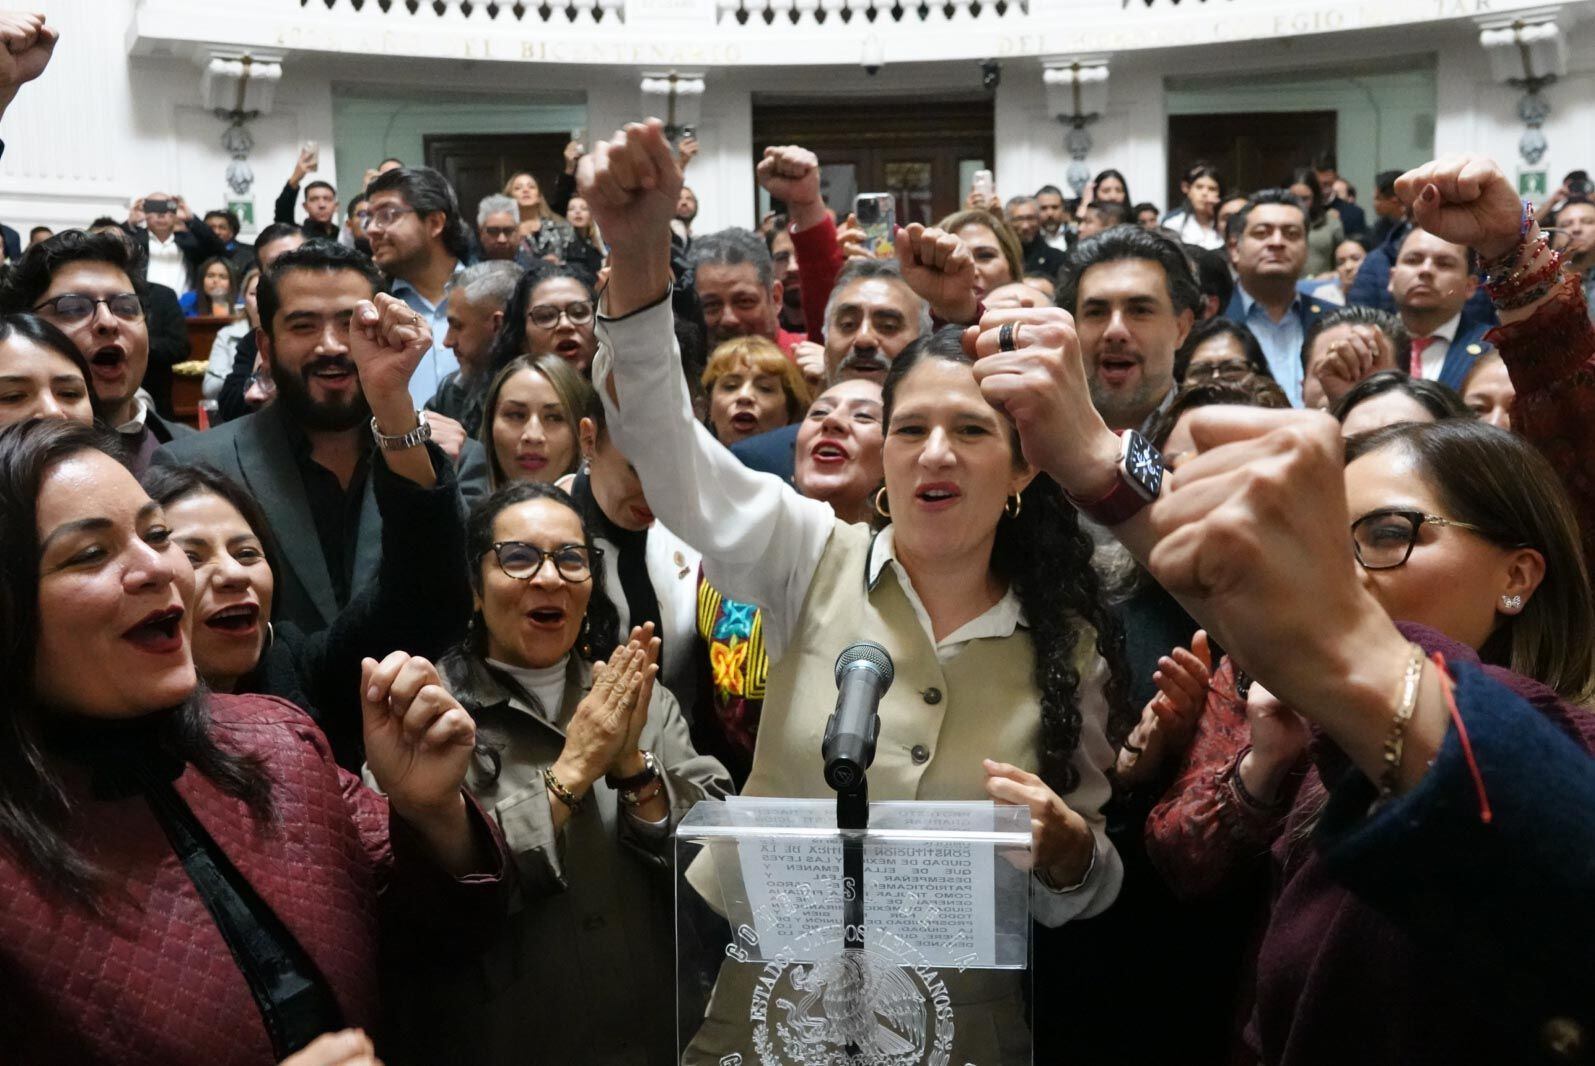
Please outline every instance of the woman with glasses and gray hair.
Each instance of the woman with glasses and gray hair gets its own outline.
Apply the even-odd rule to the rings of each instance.
[[[695,752],[679,704],[656,679],[659,642],[648,624],[617,640],[617,612],[607,593],[602,555],[572,497],[552,485],[521,481],[503,488],[477,506],[467,523],[467,552],[476,607],[469,634],[439,665],[447,686],[476,721],[478,744],[465,784],[506,835],[526,901],[502,935],[479,956],[408,970],[390,1006],[406,1062],[521,1062],[533,1048],[537,1060],[599,1066],[670,1063],[674,1046],[671,831],[696,801],[729,793],[729,777],[718,762]]]

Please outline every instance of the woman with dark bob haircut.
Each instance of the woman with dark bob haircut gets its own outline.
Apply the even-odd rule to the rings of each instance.
[[[1330,413],[1342,424],[1344,436],[1351,436],[1401,422],[1426,422],[1447,419],[1474,420],[1476,415],[1455,391],[1437,382],[1413,377],[1401,370],[1383,370],[1370,375],[1348,390],[1332,408]]]
[[[445,958],[407,969],[392,1014],[410,1063],[513,1062],[535,1046],[538,1061],[604,1066],[673,1062],[675,961],[672,914],[672,830],[697,802],[730,792],[729,776],[718,762],[695,752],[683,711],[665,686],[654,684],[660,643],[648,625],[617,636],[617,611],[606,593],[602,556],[572,497],[550,483],[522,481],[503,487],[473,509],[468,524],[468,552],[476,609],[468,637],[438,664],[449,687],[475,720],[480,740],[466,786],[499,823],[518,870],[526,903],[480,957],[459,962]],[[639,994],[617,997],[616,989],[630,986]]]
[[[1175,354],[1172,374],[1177,385],[1188,384],[1194,369],[1201,367],[1209,368],[1204,373],[1224,376],[1247,372],[1271,379],[1273,375],[1259,342],[1248,327],[1221,316],[1216,316],[1195,324]]]
[[[0,377],[5,380],[0,392],[0,426],[30,418],[70,418],[88,424],[103,421],[104,409],[93,386],[92,372],[78,348],[57,326],[27,311],[0,315]]]
[[[447,692],[431,664],[400,651],[365,663],[360,680],[366,753],[380,795],[337,767],[324,737],[301,711],[279,698],[214,694],[197,679],[186,621],[194,580],[161,508],[107,450],[107,435],[72,421],[32,420],[0,430],[0,847],[0,1036],[8,1061],[187,1066],[325,1063],[337,1047],[371,1056],[369,1041],[345,1028],[376,1023],[378,956],[428,952],[489,930],[507,906],[507,857],[495,830],[461,789],[476,737],[471,718]]]

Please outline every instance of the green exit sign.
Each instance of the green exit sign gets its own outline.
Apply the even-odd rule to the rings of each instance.
[[[1524,198],[1542,197],[1547,194],[1548,190],[1547,172],[1543,170],[1519,170],[1518,175],[1518,194]]]

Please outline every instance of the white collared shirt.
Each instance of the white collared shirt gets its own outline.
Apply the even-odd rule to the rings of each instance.
[[[1017,596],[1010,586],[997,603],[941,640],[937,640],[928,613],[907,572],[895,556],[892,526],[888,526],[876,536],[871,546],[868,567],[869,584],[873,588],[886,566],[890,565],[924,630],[934,647],[939,662],[946,663],[956,657],[966,644],[976,639],[1009,637],[1021,627],[1028,628],[1024,613]]]
[[[170,288],[180,294],[189,290],[186,260],[176,241],[176,230],[163,242],[157,239],[153,233],[148,233],[148,251],[147,280]]]
[[[1415,375],[1427,380],[1438,380],[1440,376],[1451,345],[1455,339],[1460,326],[1461,312],[1430,333],[1422,336],[1435,339],[1424,348],[1420,356],[1420,366],[1412,368]],[[1414,336],[1415,342],[1423,337]]]
[[[129,420],[117,426],[116,430],[117,434],[132,436],[140,434],[145,428],[148,414],[151,408],[151,399],[144,389],[138,389],[133,398],[133,413]]]

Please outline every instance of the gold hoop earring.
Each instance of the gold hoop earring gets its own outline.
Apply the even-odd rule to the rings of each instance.
[[[1022,510],[1022,497],[1020,493],[1015,493],[1004,506],[1004,513],[1013,518],[1017,518]]]
[[[883,485],[874,496],[874,507],[881,516],[890,520],[891,516],[888,508],[884,502],[886,489]]]

